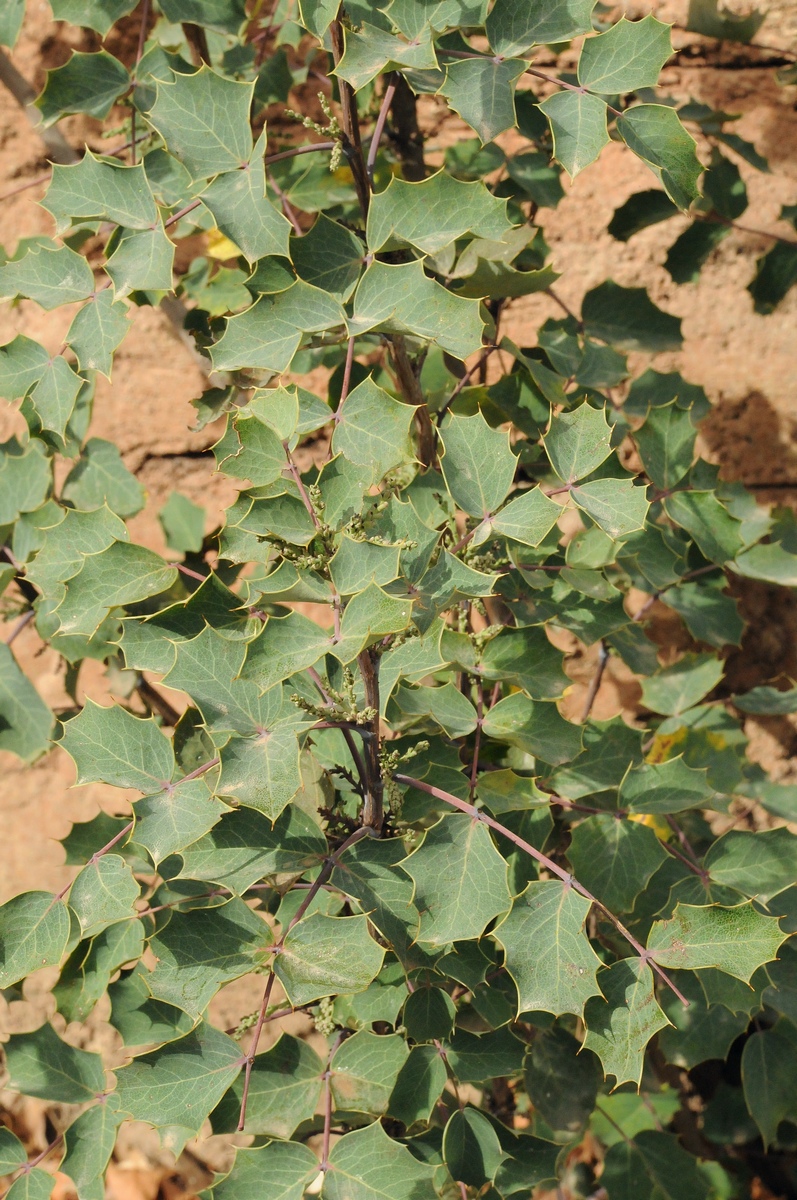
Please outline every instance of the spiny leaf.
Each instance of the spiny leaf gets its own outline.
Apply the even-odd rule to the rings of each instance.
[[[595,0],[497,0],[486,21],[486,32],[495,53],[505,56],[524,55],[533,45],[563,42],[591,30],[591,14]]]
[[[267,1192],[272,1200],[301,1200],[306,1188],[318,1174],[318,1160],[309,1148],[299,1143],[274,1141],[255,1149],[237,1149],[232,1169],[212,1186],[213,1200],[260,1200]]]
[[[445,422],[442,435],[444,450],[442,468],[448,488],[456,502],[469,515],[481,518],[491,517],[505,499],[513,479],[517,461],[510,449],[508,435],[489,426],[482,415],[479,413],[471,417],[451,415]]]
[[[568,855],[578,880],[612,911],[631,911],[636,898],[646,887],[651,877],[667,856],[653,830],[644,825],[620,819],[609,813],[589,817],[574,828]]]
[[[337,1109],[380,1115],[386,1112],[391,1093],[399,1073],[409,1056],[406,1041],[399,1034],[379,1035],[366,1030],[361,1030],[345,1041],[335,1054],[331,1064],[331,1087],[334,1104]]]
[[[588,475],[598,467],[611,454],[611,429],[607,422],[603,409],[596,409],[586,402],[571,411],[562,413],[553,421],[544,439],[545,447],[554,469],[561,479],[567,482],[573,482]]]
[[[130,79],[128,72],[119,60],[104,50],[93,53],[74,52],[64,65],[48,72],[45,87],[35,102],[41,112],[43,125],[50,126],[69,113],[85,113],[104,121],[119,97],[129,89]]]
[[[512,228],[506,214],[506,202],[492,195],[482,182],[461,182],[442,170],[420,182],[407,182],[394,176],[385,190],[375,195],[370,205],[367,226],[368,249],[373,252],[409,245],[425,254],[435,254],[468,231],[475,237],[500,241]]]
[[[161,788],[170,782],[175,768],[172,746],[153,719],[140,719],[119,706],[102,707],[89,698],[78,716],[66,723],[61,745],[74,760],[77,768],[76,783],[103,782],[126,788],[135,788],[147,794],[154,786]]]
[[[56,902],[52,894],[41,890],[19,894],[0,907],[0,942],[3,952],[3,961],[0,970],[0,988],[10,987],[41,967],[58,963],[65,951],[70,934],[70,914],[64,902]]]
[[[313,912],[286,934],[282,951],[275,958],[274,971],[282,984],[292,1005],[298,1006],[334,993],[351,994],[364,990],[377,975],[385,952],[369,934],[365,916],[333,917]]]
[[[551,95],[539,106],[550,122],[554,143],[554,154],[572,179],[597,158],[603,147],[610,141],[607,126],[607,105],[601,98],[587,93],[560,91]]]
[[[505,951],[507,969],[518,987],[518,1013],[540,1010],[558,1015],[567,1012],[581,1016],[584,1004],[589,998],[600,994],[596,979],[596,969],[600,964],[586,937],[583,928],[591,903],[558,881],[531,882],[515,901],[510,913],[496,929],[495,936]]]
[[[716,968],[747,983],[757,968],[775,957],[778,948],[788,935],[782,932],[776,919],[759,913],[750,902],[730,908],[716,906],[705,907],[678,903],[672,917],[653,923],[646,948],[661,966],[682,969]]]
[[[78,163],[68,166],[54,164],[51,183],[41,203],[55,218],[57,234],[62,234],[75,220],[106,220],[130,229],[146,229],[157,223],[158,215],[154,199],[148,183],[143,162],[131,167],[101,159],[89,150]]]
[[[627,109],[617,120],[617,128],[629,148],[651,168],[675,204],[685,210],[699,195],[698,184],[703,168],[696,154],[696,143],[681,123],[674,109],[663,105],[641,104]]]
[[[203,178],[244,167],[248,164],[252,146],[249,119],[254,84],[238,82],[225,78],[204,65],[194,74],[175,74],[171,80],[158,80],[156,100],[146,117],[161,135],[172,153],[185,165],[193,178]]]
[[[140,893],[139,885],[134,878],[130,867],[119,854],[106,854],[95,861],[90,861],[77,876],[72,885],[69,894],[69,905],[78,918],[82,937],[93,937],[110,925],[118,921],[131,919],[134,914],[134,904]]]
[[[506,864],[496,849],[486,826],[464,814],[451,814],[444,817],[427,832],[422,845],[400,865],[415,882],[414,902],[421,915],[419,941],[441,946],[453,941],[480,937],[488,922],[509,909],[511,901],[506,879]]]
[[[270,1049],[256,1056],[253,1066],[247,1108],[246,1132],[262,1136],[289,1139],[300,1124],[312,1117],[320,1098],[324,1063],[307,1043],[284,1032]],[[214,1133],[231,1133],[237,1130],[242,1101],[243,1080],[239,1077],[221,1099],[210,1118]]]
[[[61,1039],[49,1023],[32,1032],[13,1036],[4,1045],[9,1086],[24,1095],[46,1100],[70,1104],[84,1104],[105,1090],[105,1073],[100,1055],[76,1048]]]
[[[623,17],[607,31],[585,41],[579,61],[578,76],[582,86],[599,93],[612,94],[637,90],[644,87],[656,87],[662,67],[673,52],[670,36],[670,27],[649,14],[639,21],[630,22]]]
[[[480,347],[484,326],[477,301],[458,298],[425,275],[421,261],[401,265],[392,265],[375,262],[368,267],[359,283],[354,299],[354,315],[347,321],[350,336],[355,336],[372,330],[411,334],[432,341],[459,359],[463,359]]]
[[[241,1069],[241,1049],[232,1039],[203,1022],[191,1033],[149,1054],[141,1056],[117,1071],[117,1096],[119,1110],[134,1120],[144,1121],[159,1127],[181,1127],[189,1132],[188,1137],[197,1134],[206,1117]]]
[[[600,972],[599,985],[606,998],[592,997],[586,1004],[584,1017],[587,1030],[584,1045],[600,1057],[606,1075],[614,1075],[616,1087],[627,1081],[640,1086],[646,1046],[651,1038],[668,1024],[667,1019],[656,1001],[651,968],[637,958],[621,959]]]
[[[67,303],[86,299],[94,290],[94,276],[86,260],[67,246],[58,247],[48,239],[29,245],[21,256],[6,262],[0,267],[0,294],[4,299],[20,295],[35,300],[41,307],[50,310]]]
[[[433,1168],[415,1158],[407,1148],[389,1138],[378,1121],[362,1129],[346,1134],[335,1142],[330,1155],[330,1168],[326,1175],[322,1192],[323,1200],[374,1200],[378,1196],[388,1200],[434,1200],[436,1193],[432,1182]]]
[[[356,465],[372,467],[377,478],[382,479],[392,468],[411,461],[413,454],[409,433],[413,415],[413,407],[395,400],[369,377],[350,392],[339,410],[332,443],[333,452],[342,454]]]
[[[216,826],[204,836],[182,850],[183,868],[180,874],[185,878],[211,881],[242,894],[255,882],[265,877],[281,874],[297,874],[321,862],[327,851],[326,841],[317,824],[298,807],[292,806],[274,823],[254,812],[227,812]]]
[[[511,58],[500,62],[489,58],[480,58],[447,64],[445,80],[439,90],[449,104],[477,134],[483,143],[488,143],[516,123],[514,100],[515,85],[525,69],[525,63]]]

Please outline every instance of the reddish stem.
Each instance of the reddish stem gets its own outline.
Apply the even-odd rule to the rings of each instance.
[[[472,805],[441,789],[402,774],[394,774],[395,781],[419,789],[452,806],[494,829],[527,853],[549,871],[601,910],[633,948],[643,962],[650,965],[687,1008],[690,1003],[652,956],[609,909],[571,875],[547,856],[506,827]]]

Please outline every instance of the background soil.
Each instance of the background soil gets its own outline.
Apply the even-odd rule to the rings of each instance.
[[[624,286],[646,286],[657,304],[683,319],[684,345],[681,352],[637,357],[634,368],[679,369],[688,380],[704,385],[714,407],[701,432],[704,454],[721,465],[724,478],[743,480],[764,503],[797,504],[797,288],[770,317],[756,316],[746,289],[757,258],[773,244],[767,236],[734,230],[712,255],[697,284],[675,287],[662,265],[668,248],[685,221],[679,217],[619,244],[604,231],[613,211],[633,193],[654,183],[642,163],[614,143],[569,188],[558,208],[539,213],[561,279],[556,288],[568,305],[577,307],[586,291],[611,276]],[[175,488],[206,507],[210,529],[235,493],[227,477],[212,475],[212,457],[204,453],[219,434],[212,426],[196,434],[191,402],[207,385],[194,355],[161,310],[139,309],[116,359],[113,383],[99,385],[92,434],[114,441],[148,492],[146,509],[130,523],[133,537],[165,553],[157,512]],[[692,98],[743,116],[734,128],[770,161],[771,174],[762,174],[739,162],[751,198],[744,225],[794,236],[788,225],[777,222],[781,204],[797,203],[797,87],[778,88],[771,69],[754,65],[768,53],[705,43],[701,65],[667,67],[661,83],[678,99]],[[0,755],[4,784],[0,809],[0,902],[27,888],[59,889],[70,877],[58,839],[99,811],[126,812],[125,793],[97,785],[71,788],[72,766],[65,754],[57,750],[27,769],[8,755]],[[797,604],[791,595],[765,585],[739,581],[732,587],[750,624],[741,649],[730,654],[727,670],[733,686],[749,686],[782,675],[797,678]],[[50,215],[36,205],[45,183],[14,193],[15,189],[47,172],[43,145],[10,95],[0,87],[0,214],[3,246],[10,253],[20,237],[52,231]],[[208,1184],[204,1163],[220,1164],[218,1148],[207,1142],[182,1155],[177,1172],[149,1129],[127,1127],[109,1178],[112,1200],[175,1199]],[[28,0],[27,18],[12,61],[38,89],[47,70],[66,62],[71,48],[96,48],[94,36],[53,21],[46,0]],[[788,717],[747,721],[752,754],[778,778],[796,778],[797,727]],[[56,352],[72,317],[68,308],[45,314],[30,302],[0,310],[0,343],[23,331]],[[15,654],[49,704],[68,705],[60,663],[28,626],[14,642]],[[31,1030],[53,1011],[44,971],[25,987],[24,998],[0,1007],[0,1032]],[[10,1100],[7,1118],[37,1151],[60,1125],[58,1109]],[[756,40],[767,47],[797,50],[797,4],[792,0],[772,0]],[[502,329],[520,343],[533,344],[538,324],[557,312],[547,297],[531,296],[512,303]],[[638,694],[626,671],[612,659],[593,713],[601,718],[632,709]],[[226,1027],[257,1006],[261,983],[249,978],[223,990],[214,1018]],[[67,1029],[68,1040],[119,1055],[101,1006],[87,1026]],[[567,706],[579,711],[595,654],[570,640],[568,669],[575,683]],[[638,0],[615,7],[632,17],[651,13],[684,26],[687,0]],[[439,146],[471,133],[454,117],[441,128],[435,99],[424,99],[421,120]],[[97,121],[74,117],[60,123],[68,141],[108,152]],[[653,626],[664,651],[685,642],[681,628],[661,614]],[[99,701],[109,692],[100,668],[90,663],[82,673],[82,688]],[[114,52],[138,33],[135,13],[107,43]],[[18,414],[0,410],[0,438],[17,429]],[[701,45],[701,39],[675,28],[675,47]],[[180,244],[177,262],[188,262],[198,247]],[[62,1179],[55,1196],[69,1196],[69,1182]],[[290,1031],[308,1029],[297,1016]]]

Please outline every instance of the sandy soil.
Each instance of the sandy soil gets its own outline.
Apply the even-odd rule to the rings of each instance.
[[[658,305],[683,319],[684,347],[678,354],[637,357],[636,368],[677,369],[707,390],[714,408],[701,433],[705,455],[721,464],[724,477],[743,480],[766,503],[797,503],[797,288],[771,317],[756,316],[746,289],[757,258],[773,244],[763,234],[733,231],[712,256],[697,284],[675,287],[662,266],[666,251],[684,222],[680,217],[619,244],[604,231],[612,212],[634,192],[655,182],[639,161],[614,143],[579,177],[557,209],[539,214],[561,279],[556,289],[570,306],[578,306],[585,292],[610,276],[625,286],[646,286]],[[161,310],[142,309],[117,356],[113,384],[100,383],[92,433],[115,442],[147,490],[147,508],[131,522],[132,537],[165,552],[157,512],[174,488],[206,506],[210,529],[234,492],[225,476],[212,476],[212,458],[203,454],[218,435],[213,427],[194,433],[191,402],[205,386],[197,361]],[[27,888],[58,889],[71,877],[57,839],[101,809],[118,814],[127,810],[126,794],[97,785],[71,789],[72,767],[58,749],[29,769],[0,754],[4,785],[0,814],[0,901]],[[734,128],[768,158],[773,172],[765,176],[740,163],[751,201],[743,223],[753,229],[790,234],[778,220],[780,205],[797,202],[797,88],[779,88],[768,69],[728,69],[728,61],[745,53],[738,49],[717,54],[709,47],[710,67],[667,67],[662,81],[680,101],[688,96],[743,116]],[[751,625],[741,649],[730,654],[727,671],[734,686],[749,686],[784,674],[797,678],[797,604],[791,596],[763,585],[738,581],[732,586]],[[51,232],[50,216],[36,204],[45,183],[13,194],[14,189],[47,173],[42,143],[8,93],[0,88],[0,208],[3,245],[10,252],[20,237]],[[109,1183],[114,1200],[174,1200],[207,1185],[207,1146],[183,1155],[177,1172],[149,1130],[127,1128]],[[26,22],[12,60],[36,86],[75,49],[97,48],[97,38],[53,22],[45,0],[29,0]],[[748,721],[752,753],[778,778],[797,776],[790,759],[797,746],[797,729],[789,718]],[[57,350],[72,315],[65,309],[47,315],[29,302],[0,310],[0,343],[23,331]],[[14,642],[18,658],[49,704],[67,705],[59,662],[28,626]],[[25,999],[0,1010],[0,1028],[11,1031],[34,1028],[51,1009],[45,977],[26,986]],[[612,659],[594,709],[599,718],[633,709],[639,692],[620,663]],[[797,48],[797,9],[792,0],[773,0],[757,41],[772,47]],[[531,296],[512,304],[503,331],[520,342],[533,343],[536,326],[556,311],[545,297]],[[229,1026],[257,1005],[260,982],[249,978],[224,990],[214,1015]],[[48,1115],[40,1104],[13,1102],[10,1120],[37,1150],[46,1144]],[[567,707],[579,711],[595,654],[571,642],[568,669],[575,682]],[[70,143],[106,150],[122,139],[102,140],[98,121],[75,117],[60,126]],[[687,0],[640,0],[620,6],[630,16],[649,12],[683,25]],[[87,1027],[68,1030],[70,1040],[119,1053],[101,1010]],[[93,664],[83,671],[82,688],[99,701],[109,692],[101,671]],[[655,624],[660,644],[686,644],[683,631],[663,616]],[[138,29],[135,16],[110,41],[109,49],[128,48]],[[0,411],[0,437],[16,429],[17,414]],[[676,47],[700,41],[676,28]],[[424,121],[435,124],[434,100],[424,109]],[[193,250],[183,245],[177,255],[187,262]],[[55,1196],[70,1195],[66,1180]]]

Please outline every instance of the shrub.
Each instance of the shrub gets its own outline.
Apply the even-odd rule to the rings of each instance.
[[[106,661],[118,702],[53,715],[3,646],[0,745],[31,762],[56,739],[76,763],[76,779],[138,791],[131,818],[100,815],[64,840],[76,878],[59,895],[29,891],[0,908],[3,987],[14,990],[35,970],[59,967],[53,1021],[4,1045],[11,1087],[68,1108],[52,1152],[82,1200],[96,1200],[123,1119],[149,1122],[176,1156],[199,1133],[254,1135],[210,1186],[216,1200],[296,1198],[322,1174],[326,1200],[528,1196],[539,1185],[572,1197],[741,1197],[762,1144],[785,1156],[793,1150],[797,1048],[793,942],[797,840],[787,828],[739,828],[722,817],[739,797],[781,819],[794,817],[794,795],[747,759],[740,715],[794,712],[796,693],[764,685],[736,697],[723,684],[723,654],[744,632],[729,578],[797,584],[797,529],[791,510],[770,512],[696,453],[697,427],[709,408],[703,388],[673,372],[629,373],[627,353],[678,349],[681,324],[641,290],[606,281],[519,347],[500,328],[514,298],[557,289],[539,215],[612,139],[646,162],[655,178],[616,212],[609,228],[618,239],[680,212],[691,217],[666,259],[675,283],[689,281],[747,206],[735,155],[767,167],[721,114],[656,93],[671,34],[655,17],[607,24],[592,3],[394,0],[387,6],[310,0],[246,14],[242,0],[161,0],[124,27],[141,31],[137,57],[78,51],[49,77],[37,104],[47,127],[73,112],[124,119],[125,148],[55,167],[44,200],[57,236],[28,238],[0,268],[2,296],[77,307],[59,355],[21,334],[0,349],[1,394],[19,403],[28,432],[1,447],[2,582],[42,639],[63,656],[74,697],[82,662]],[[213,454],[240,489],[220,528],[205,536],[204,511],[176,492],[160,515],[176,563],[133,541],[126,525],[145,499],[114,445],[88,434],[97,375],[108,377],[132,307],[168,300],[205,365],[209,388],[195,401],[198,427],[224,421]],[[591,708],[610,658],[641,682],[638,719],[594,720]],[[112,1070],[63,1031],[109,996],[108,1018],[125,1049]],[[750,287],[759,310],[774,308],[797,275],[794,246],[777,238]],[[53,1180],[6,1130],[0,1145],[13,1199],[48,1197]],[[224,985],[253,974],[263,983],[258,1009],[224,1032],[207,1012]],[[582,713],[558,707],[568,688],[561,631],[598,652]],[[681,617],[694,649],[662,664],[645,626],[657,600]],[[106,35],[134,0],[53,0],[54,12]],[[262,1027],[298,1010],[311,1015],[319,1039],[282,1036],[263,1051]],[[538,68],[541,46],[581,45],[576,75]],[[172,238],[200,232],[207,250],[175,282]],[[460,116],[444,149],[424,144],[433,103]],[[301,386],[310,370],[329,378],[325,396]]]

